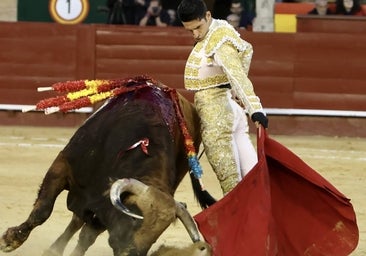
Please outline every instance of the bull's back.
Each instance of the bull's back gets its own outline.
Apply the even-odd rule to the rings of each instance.
[[[171,187],[176,183],[175,166],[177,150],[173,134],[179,132],[173,104],[169,97],[162,92],[148,87],[135,92],[130,92],[112,99],[83,124],[73,136],[63,152],[72,169],[73,179],[68,200],[69,208],[74,211],[79,211],[83,208],[100,204],[107,199],[103,196],[108,190],[112,180],[126,177],[140,179],[150,185],[149,182],[157,182],[157,186]],[[145,141],[148,141],[148,145],[144,146]]]

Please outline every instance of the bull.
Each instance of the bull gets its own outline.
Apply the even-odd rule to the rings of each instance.
[[[208,256],[212,254],[212,249],[207,243],[203,242],[197,242],[195,243],[182,248],[179,248],[162,245],[158,248],[158,250],[153,252],[150,256]]]
[[[57,156],[48,170],[42,182],[33,208],[28,218],[22,224],[8,229],[0,239],[0,249],[5,252],[13,251],[25,242],[33,229],[47,220],[52,212],[55,200],[62,191],[67,190],[67,208],[73,212],[72,220],[63,233],[43,255],[62,255],[70,238],[80,229],[79,240],[72,255],[83,255],[94,242],[98,235],[107,230],[109,234],[109,244],[115,256],[130,255],[146,255],[152,245],[170,224],[178,217],[184,224],[193,242],[197,242],[201,239],[194,221],[183,204],[174,200],[174,194],[178,186],[190,168],[187,159],[186,137],[184,132],[185,128],[192,137],[196,151],[200,142],[199,118],[192,104],[179,93],[175,102],[166,87],[147,80],[129,82],[126,86],[139,88],[111,98],[91,116],[86,121],[75,133],[65,147]],[[202,208],[208,207],[215,201],[207,192],[202,190],[199,181],[190,173],[193,190]]]

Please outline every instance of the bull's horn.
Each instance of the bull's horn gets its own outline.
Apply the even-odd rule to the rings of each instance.
[[[112,203],[117,209],[130,216],[139,219],[143,219],[143,217],[134,213],[133,213],[122,203],[120,199],[120,195],[124,192],[129,192],[133,194],[138,195],[144,193],[148,188],[148,186],[141,182],[135,179],[131,179],[125,178],[124,179],[120,179],[114,182],[111,187],[110,192],[110,199]]]
[[[198,229],[195,222],[193,218],[190,214],[186,208],[186,206],[179,202],[175,201],[176,205],[176,214],[183,224],[188,232],[190,236],[190,237],[194,243],[198,241],[200,241],[200,237]]]

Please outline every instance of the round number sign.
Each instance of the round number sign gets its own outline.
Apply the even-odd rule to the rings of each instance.
[[[50,14],[53,20],[58,23],[65,24],[76,24],[80,23],[87,17],[89,10],[89,0],[50,0],[49,4],[49,8]]]

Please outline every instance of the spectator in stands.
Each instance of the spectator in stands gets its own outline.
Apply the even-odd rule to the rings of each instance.
[[[148,0],[134,0],[135,2],[135,11],[134,15],[135,17],[134,24],[139,25],[140,20],[143,18],[146,12],[147,8],[149,4]]]
[[[232,25],[235,29],[239,29],[240,20],[240,16],[234,13],[230,14],[229,14],[226,19],[230,25]]]
[[[226,19],[226,18],[230,13],[230,8],[231,4],[230,0],[215,0],[213,4],[213,7],[212,16],[217,19]]]
[[[177,15],[176,10],[172,9],[168,9],[167,12],[168,13],[170,17],[170,21],[169,25],[172,26],[182,26],[181,22],[180,21],[177,17]]]
[[[134,0],[107,0],[108,14],[108,18],[107,23],[110,24],[134,24]]]
[[[180,21],[177,17],[176,11],[179,4],[181,0],[161,0],[161,4],[163,9],[167,11],[170,16],[170,25],[173,26],[182,26],[182,25]]]
[[[317,15],[326,15],[333,14],[329,7],[328,2],[327,0],[315,0],[315,8],[308,12],[308,14]]]
[[[336,14],[342,15],[346,15],[363,16],[365,15],[361,7],[360,1],[358,0],[336,0]]]
[[[165,27],[171,24],[170,16],[169,15],[167,11],[163,9],[160,0],[150,0],[150,2],[146,12],[142,19],[140,20],[139,25],[142,26],[156,26]]]
[[[252,31],[253,21],[256,15],[253,13],[247,12],[244,8],[240,0],[232,0],[230,10],[231,13],[227,16],[226,20],[230,23],[229,20],[235,19],[236,16],[239,17],[239,23],[237,27],[236,28],[244,29]]]
[[[137,25],[145,13],[146,11],[146,4],[145,0],[107,0],[106,5],[107,5],[108,17],[107,24],[126,24]]]
[[[181,0],[161,0],[161,4],[163,9],[168,10],[170,10],[171,9],[176,11],[179,4]]]

